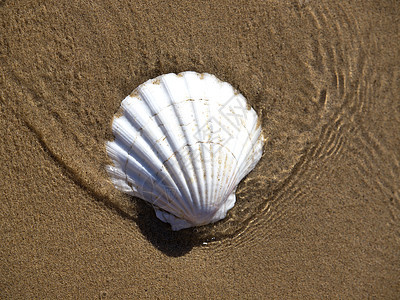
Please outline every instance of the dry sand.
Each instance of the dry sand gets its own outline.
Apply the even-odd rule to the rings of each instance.
[[[397,298],[400,294],[400,82],[399,26],[400,6],[397,1],[357,1],[353,3],[308,1],[201,1],[17,1],[1,0],[0,5],[0,137],[0,198],[0,299],[59,299],[208,298],[252,299],[271,298]],[[237,204],[223,222],[193,230],[172,233],[168,226],[156,219],[150,207],[115,190],[103,169],[108,162],[103,144],[112,138],[110,123],[122,99],[141,83],[160,74],[186,70],[211,73],[240,90],[261,117],[264,134],[268,139],[262,161],[239,186]]]

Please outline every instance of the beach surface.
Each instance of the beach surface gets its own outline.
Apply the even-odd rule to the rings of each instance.
[[[324,299],[397,299],[400,293],[400,7],[397,1],[234,1],[87,1],[15,1],[1,0],[0,8],[0,299]],[[153,209],[142,201],[117,191],[108,178],[104,167],[110,163],[105,150],[106,141],[112,140],[111,122],[122,100],[140,84],[162,74],[188,70],[210,73],[231,84],[243,94],[259,116],[266,141],[262,160],[238,187],[236,204],[225,219],[215,224],[176,232],[155,217]]]

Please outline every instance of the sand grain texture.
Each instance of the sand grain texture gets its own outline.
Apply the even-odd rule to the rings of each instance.
[[[354,298],[395,299],[400,293],[400,61],[399,6],[396,1],[366,1],[350,3],[326,1],[213,1],[73,1],[0,1],[0,197],[0,299],[153,298],[169,299]],[[142,82],[165,73],[186,70],[212,73],[241,91],[260,116],[267,141],[264,155],[258,166],[239,186],[237,204],[222,222],[198,229],[175,233],[155,218],[151,208],[116,191],[108,179],[104,167],[108,163],[104,143],[112,138],[111,121],[123,98]]]

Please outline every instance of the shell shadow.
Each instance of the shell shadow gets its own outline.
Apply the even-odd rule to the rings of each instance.
[[[141,232],[153,245],[157,249],[167,255],[173,257],[179,257],[184,255],[191,251],[193,247],[202,245],[204,241],[204,238],[197,234],[197,228],[191,228],[185,229],[178,231],[172,231],[172,230],[169,224],[163,222],[156,217],[154,210],[151,205],[140,199],[134,198],[136,208],[138,214],[135,220]]]

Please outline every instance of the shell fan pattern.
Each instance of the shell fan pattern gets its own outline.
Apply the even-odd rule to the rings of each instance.
[[[213,75],[189,71],[178,74],[171,73],[159,76],[142,84],[121,102],[121,112],[113,119],[112,128],[115,140],[106,144],[107,153],[114,164],[106,167],[115,188],[142,199],[153,205],[157,217],[164,222],[171,223],[172,230],[176,230],[213,223],[226,217],[227,211],[233,207],[236,201],[235,192],[238,184],[255,166],[261,157],[264,141],[256,112],[248,105],[246,99],[229,84],[221,81]]]

